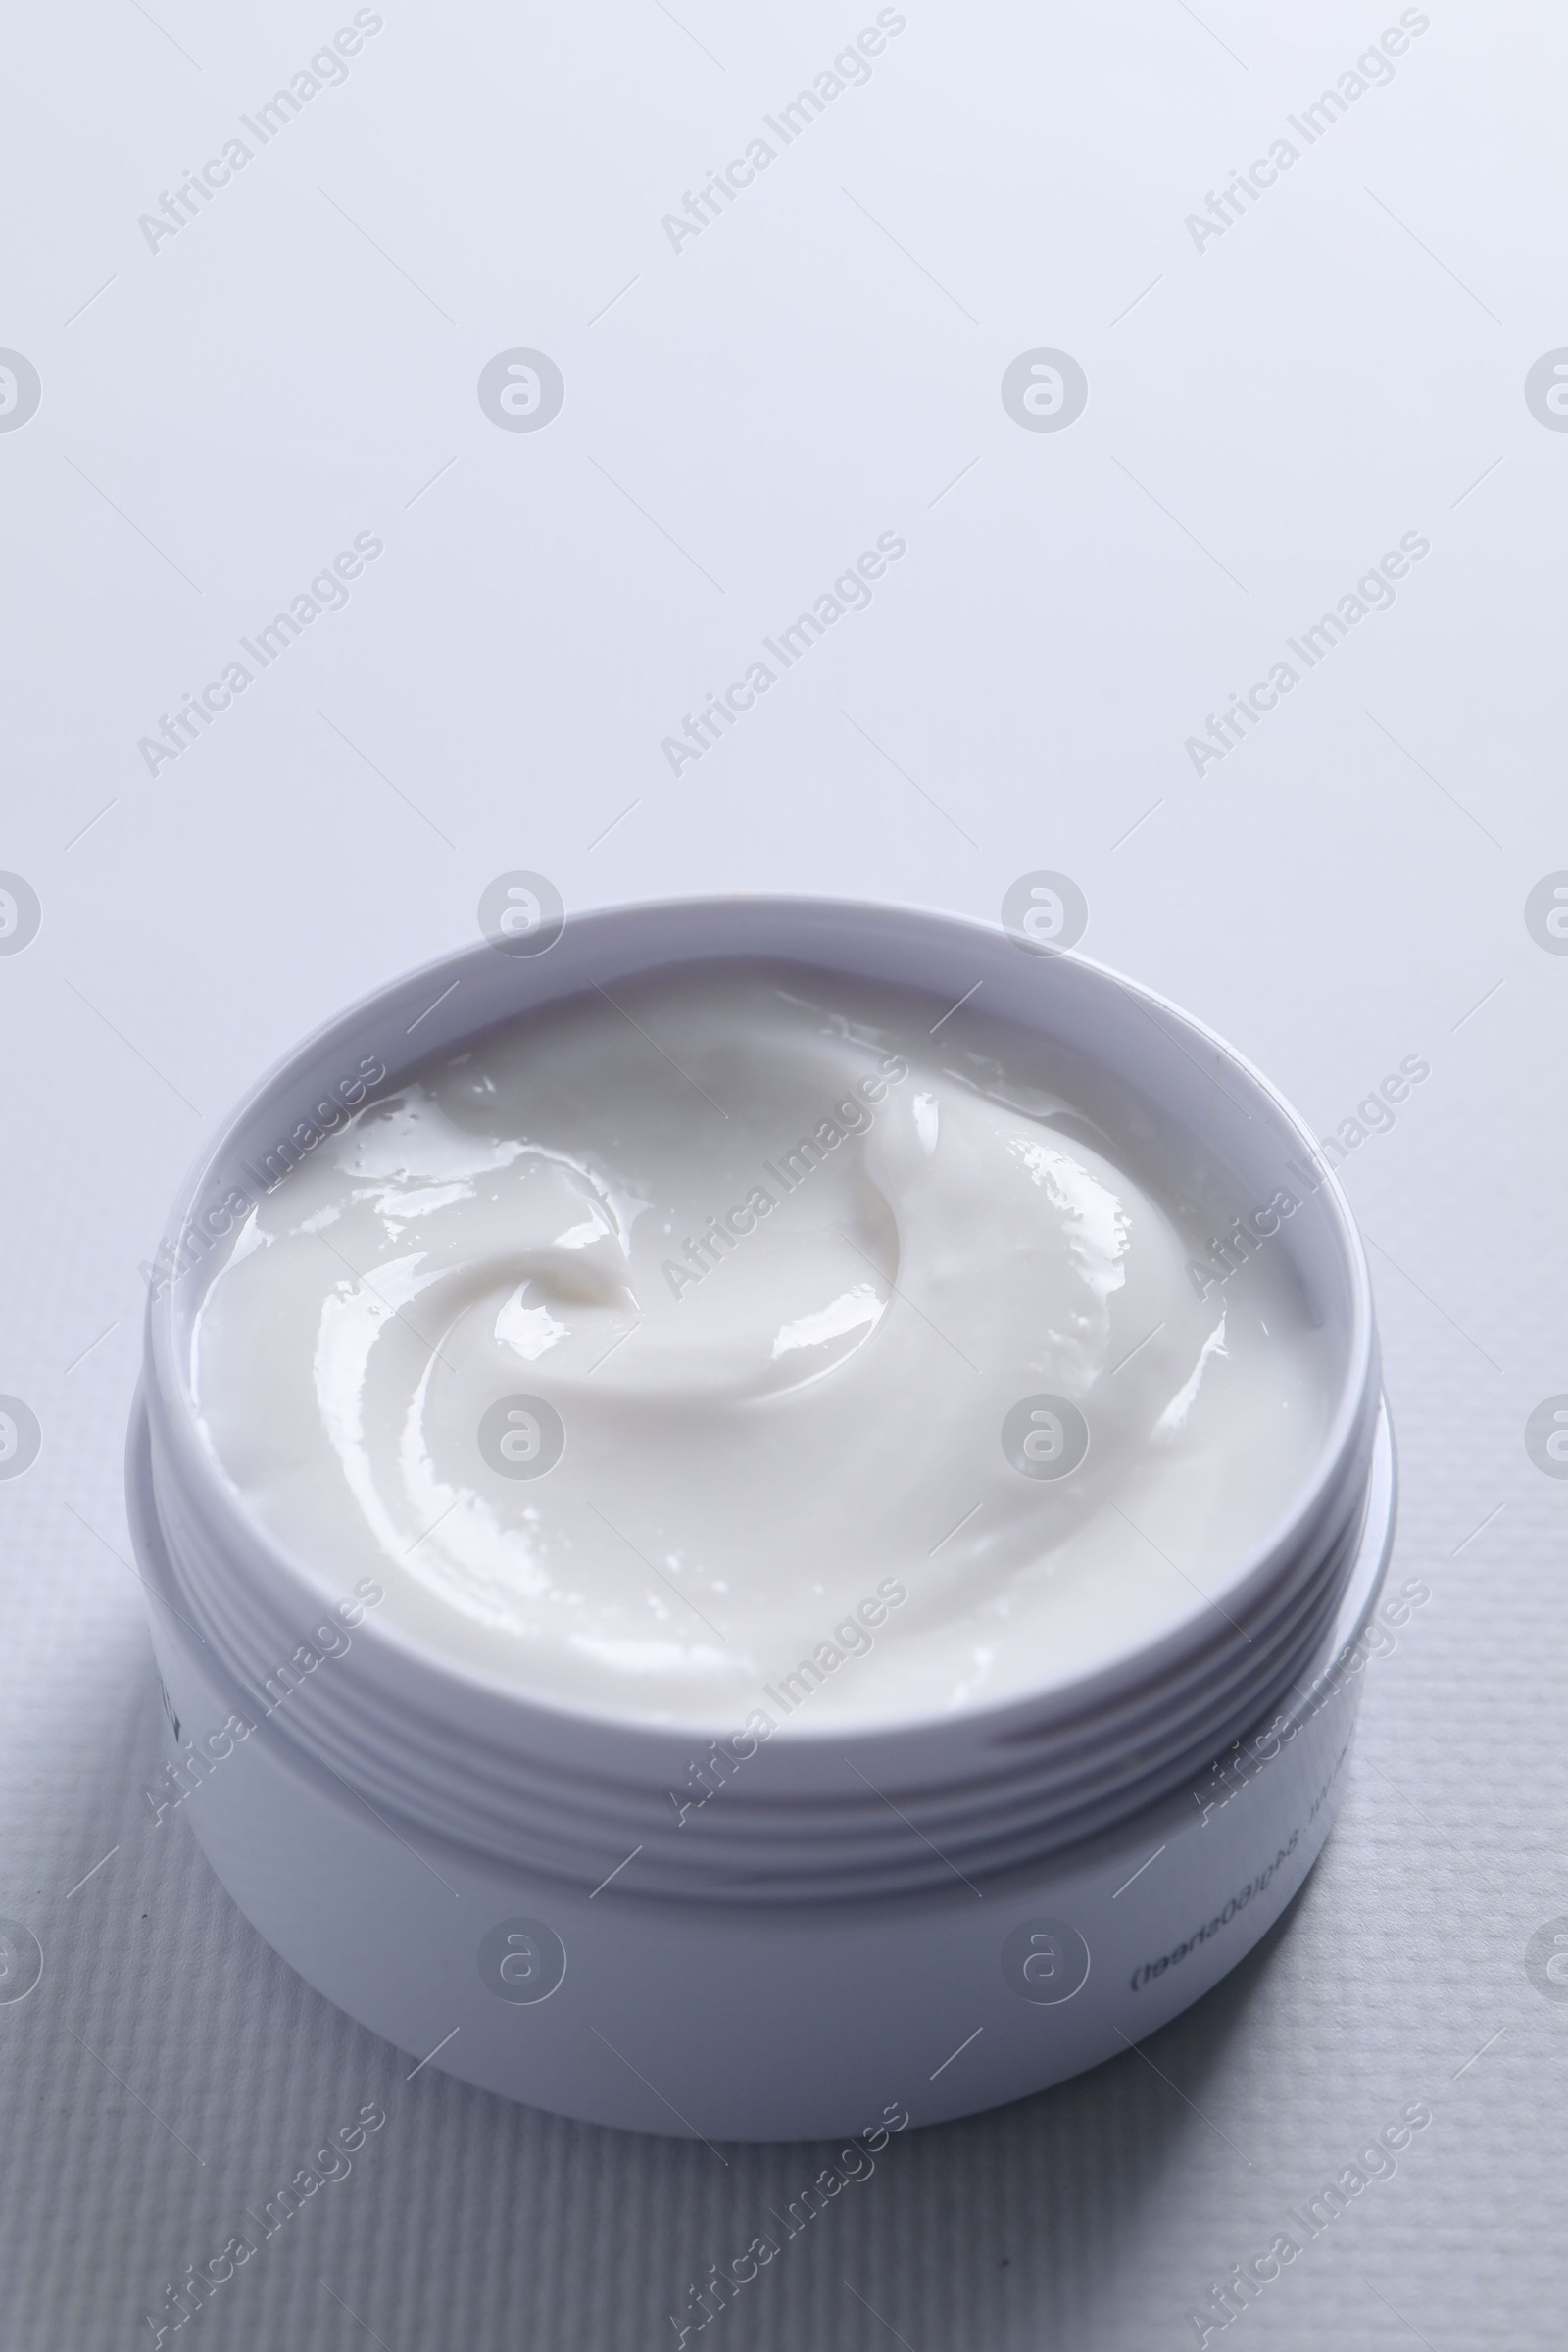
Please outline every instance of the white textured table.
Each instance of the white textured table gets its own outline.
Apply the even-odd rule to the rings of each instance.
[[[1567,1490],[1526,1453],[1526,1416],[1568,1385],[1561,1100],[1568,961],[1526,928],[1526,894],[1568,862],[1560,667],[1567,433],[1532,365],[1568,341],[1560,238],[1565,28],[1539,9],[1448,7],[1355,70],[1399,13],[1328,4],[1292,29],[1237,0],[1089,10],[908,6],[867,68],[830,64],[877,15],[809,0],[765,28],[714,0],[620,0],[587,13],[385,6],[338,74],[321,50],[352,11],[98,0],[13,24],[1,148],[12,224],[0,335],[27,368],[0,358],[0,500],[10,646],[1,863],[37,893],[43,927],[0,967],[5,1111],[0,1386],[38,1416],[40,1458],[0,1490],[4,1607],[0,1911],[38,1939],[42,1981],[0,2010],[0,2348],[111,2352],[364,2102],[388,2122],[172,2342],[235,2352],[638,2347],[673,2342],[690,2282],[743,2247],[816,2169],[812,2152],[645,2143],[508,2107],[400,2058],[309,1993],[238,1919],[176,1818],[151,1826],[158,1703],[119,1494],[145,1253],[206,1126],[296,1036],[375,981],[472,933],[480,891],[509,868],[546,871],[571,906],[656,892],[760,886],[908,897],[991,917],[1019,873],[1063,869],[1089,898],[1087,948],[1211,1019],[1332,1133],[1406,1055],[1431,1074],[1343,1171],[1371,1242],[1404,1480],[1395,1576],[1431,1591],[1369,1682],[1344,1817],[1298,1905],[1225,1987],[1136,2054],[1009,2111],[898,2141],[701,2341],[761,2347],[1178,2347],[1212,2281],[1293,2232],[1304,2247],[1235,2326],[1269,2347],[1556,2346],[1568,2012],[1525,1948],[1568,1905],[1562,1709]],[[883,531],[908,551],[697,759],[662,749]],[[1022,429],[999,390],[1009,362],[1044,348],[1074,357],[1090,397],[1066,430]],[[1432,2122],[1314,2237],[1291,2218],[1418,2101]],[[485,413],[480,370],[517,349],[549,354],[566,387],[561,415],[529,431],[531,381]],[[1218,760],[1186,747],[1279,662],[1298,679]],[[381,541],[343,605],[312,616],[293,602],[360,533]],[[774,149],[698,229],[662,223],[755,140]],[[1429,543],[1381,610],[1341,604],[1403,533]],[[233,662],[243,666],[176,755],[138,749]],[[213,157],[208,189],[159,233],[148,219]]]

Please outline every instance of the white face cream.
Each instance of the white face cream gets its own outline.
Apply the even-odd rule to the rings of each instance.
[[[781,1728],[892,1725],[1066,1685],[1225,1604],[1306,1478],[1329,1422],[1330,1359],[1284,1248],[1259,1244],[1231,1279],[1216,1279],[1208,1240],[1236,1204],[1221,1169],[1129,1096],[1118,1105],[1036,1036],[906,989],[754,962],[672,969],[551,1004],[440,1057],[328,1136],[253,1211],[209,1286],[191,1337],[194,1401],[218,1463],[267,1532],[343,1586],[368,1573],[387,1590],[381,1616],[431,1650],[559,1704],[711,1732],[762,1711]]]

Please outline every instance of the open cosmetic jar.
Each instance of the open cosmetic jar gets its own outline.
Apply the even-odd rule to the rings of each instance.
[[[536,898],[484,941],[379,991],[301,1046],[246,1099],[192,1171],[151,1268],[144,1374],[128,1437],[128,1506],[168,1711],[168,1757],[151,1804],[188,1819],[220,1881],[266,1940],[328,1999],[418,2060],[501,2093],[593,2122],[709,2140],[810,2138],[959,2116],[1043,2088],[1136,2042],[1213,1985],[1282,1914],[1333,1822],[1394,1516],[1394,1471],[1365,1260],[1345,1200],[1313,1137],[1252,1067],[1162,999],[1026,935],[895,906],[751,897],[653,904],[547,920]]]

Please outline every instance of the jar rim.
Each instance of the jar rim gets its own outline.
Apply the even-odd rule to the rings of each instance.
[[[572,914],[548,955],[522,960],[480,943],[438,957],[362,997],[285,1054],[222,1121],[179,1190],[170,1229],[174,1266],[216,1185],[249,1138],[349,1047],[371,1040],[390,1086],[435,1052],[493,1025],[509,996],[517,1013],[565,992],[552,983],[563,970],[653,968],[739,955],[863,971],[865,955],[935,951],[1017,976],[1058,974],[1052,1019],[1061,1016],[1061,996],[1135,1012],[1159,1036],[1172,1083],[1191,1085],[1183,1060],[1259,1124],[1313,1176],[1325,1250],[1339,1288],[1336,1387],[1321,1442],[1243,1571],[1227,1588],[1230,1621],[1268,1621],[1268,1604],[1323,1574],[1365,1492],[1380,1393],[1370,1273],[1347,1200],[1315,1137],[1268,1080],[1241,1054],[1156,991],[1072,951],[1027,952],[1000,926],[908,903],[769,894],[725,893],[621,904]],[[853,1750],[897,1759],[935,1740],[972,1754],[1017,1752],[1071,1715],[1086,1719],[1177,1684],[1194,1699],[1235,1643],[1228,1633],[1215,1642],[1202,1596],[1188,1615],[1075,1683],[1034,1679],[1025,1690],[949,1716],[926,1711],[849,1724],[783,1724],[766,1750],[784,1785],[811,1786],[820,1758]],[[189,1323],[209,1273],[202,1253],[148,1298],[147,1391],[162,1477],[198,1515],[207,1544],[256,1598],[263,1583],[291,1606],[333,1597],[330,1566],[295,1552],[264,1529],[221,1471],[201,1429],[190,1385]],[[608,1738],[637,1770],[662,1770],[673,1752],[729,1733],[729,1724],[671,1723],[497,1675],[378,1616],[363,1629],[384,1696],[413,1698],[463,1738],[475,1709],[505,1742],[509,1724],[532,1745],[576,1752]],[[444,997],[464,1004],[422,1029],[400,1070],[386,1051],[410,1012]],[[467,1004],[487,1008],[463,1026]],[[1305,1280],[1296,1239],[1286,1243]]]

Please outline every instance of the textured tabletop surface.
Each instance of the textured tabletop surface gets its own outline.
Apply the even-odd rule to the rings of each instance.
[[[1568,1385],[1562,1124],[1568,959],[1535,886],[1568,868],[1562,664],[1568,402],[1560,101],[1568,29],[1541,8],[1134,1],[1121,8],[617,1],[590,10],[90,0],[13,16],[0,145],[9,246],[0,310],[0,594],[8,617],[0,869],[25,880],[0,946],[0,1389],[37,1416],[39,1456],[0,1486],[0,1909],[44,1955],[36,1987],[0,2005],[0,2352],[108,2352],[156,2340],[144,2315],[363,2102],[387,2125],[172,2342],[242,2352],[608,2352],[675,2342],[669,2314],[815,2170],[814,2152],[643,2141],[505,2104],[413,2062],[330,2009],[266,1948],[214,1881],[182,1819],[151,1820],[160,1707],[121,1497],[121,1446],[139,1359],[140,1265],[203,1133],[290,1042],[383,978],[474,936],[479,895],[499,873],[542,870],[572,906],[667,892],[789,888],[912,900],[991,918],[1020,874],[1064,871],[1088,899],[1086,948],[1211,1021],[1348,1150],[1343,1180],[1369,1240],[1403,1482],[1394,1576],[1428,1594],[1369,1670],[1340,1824],[1297,1905],[1222,1987],[1141,2048],[1050,2094],[900,2140],[699,2339],[759,2352],[1156,2351],[1201,2340],[1190,2314],[1411,2105],[1432,2118],[1225,2331],[1264,2347],[1557,2346],[1568,2004],[1528,1948],[1568,1907],[1565,1481],[1525,1424]],[[907,554],[700,753],[686,725],[884,531]],[[1409,1056],[1431,1065],[1390,1126],[1357,1108]],[[381,544],[341,602],[308,587],[360,533]],[[303,614],[263,662],[244,650],[280,611]]]

